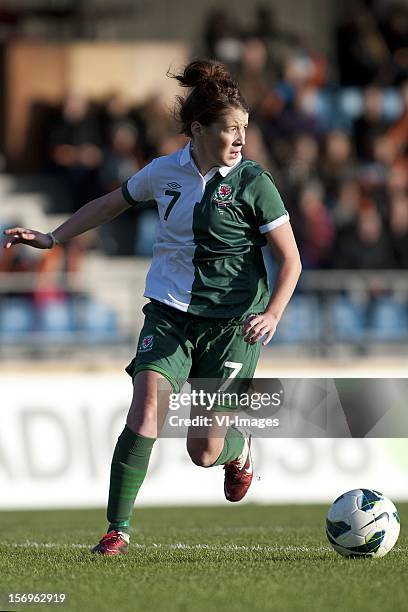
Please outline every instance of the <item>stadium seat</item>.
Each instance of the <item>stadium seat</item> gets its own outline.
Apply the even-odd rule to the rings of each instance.
[[[320,333],[318,302],[316,296],[294,295],[289,303],[274,335],[274,342],[290,343],[313,342],[318,342]]]
[[[331,317],[335,340],[349,342],[360,339],[364,336],[366,329],[366,304],[363,302],[356,302],[345,296],[340,296],[333,299],[331,306]]]
[[[335,93],[328,89],[324,90],[317,90],[315,93],[315,100],[314,115],[317,119],[321,127],[325,130],[340,129],[340,130],[347,129],[349,127],[347,119],[345,120],[339,112],[338,114],[337,103],[337,97]]]
[[[359,88],[351,87],[346,87],[339,90],[339,106],[342,112],[352,119],[354,119],[361,115],[363,108],[362,92]]]
[[[340,90],[338,94],[338,101],[337,108],[339,115],[343,120],[346,125],[345,127],[351,128],[353,121],[361,115],[363,108],[363,104],[362,95],[360,89],[352,87],[348,87]]]
[[[384,297],[376,300],[374,304],[370,320],[370,339],[377,341],[387,341],[406,340],[408,333],[408,323],[407,304],[390,297]]]
[[[106,305],[93,300],[88,299],[82,300],[77,311],[77,318],[76,322],[78,331],[82,332],[83,336],[86,341],[101,342],[108,342],[118,339],[118,323],[116,313]]]
[[[401,96],[398,90],[393,88],[388,88],[383,91],[383,108],[384,118],[388,121],[392,122],[397,120],[401,115],[403,111],[403,101]]]
[[[29,299],[23,298],[5,298],[0,308],[0,333],[3,340],[9,338],[11,339],[33,331],[34,325],[34,317],[32,307]]]
[[[134,250],[135,255],[140,256],[151,256],[157,231],[158,221],[158,215],[156,210],[144,210],[141,214],[138,220],[135,237]]]
[[[56,300],[43,303],[38,309],[37,316],[37,329],[47,335],[49,339],[58,337],[58,340],[67,340],[73,331],[73,325],[71,309],[68,301]]]

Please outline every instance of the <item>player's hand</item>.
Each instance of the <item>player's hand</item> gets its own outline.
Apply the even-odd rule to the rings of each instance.
[[[250,344],[254,344],[260,340],[264,336],[266,336],[262,343],[262,346],[266,346],[270,341],[275,333],[278,321],[273,315],[265,313],[255,315],[251,315],[244,321],[243,332],[245,336],[244,340]]]
[[[52,238],[46,234],[34,230],[18,227],[5,230],[3,233],[6,237],[4,247],[7,249],[16,244],[24,244],[41,249],[49,249],[52,245]]]

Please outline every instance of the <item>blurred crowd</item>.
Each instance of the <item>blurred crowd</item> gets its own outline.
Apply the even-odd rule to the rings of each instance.
[[[369,2],[356,1],[350,4],[335,32],[335,57],[332,61],[314,50],[309,41],[297,34],[282,30],[273,11],[265,7],[257,7],[253,29],[242,30],[231,12],[215,11],[209,18],[205,34],[208,55],[224,60],[234,73],[251,108],[251,118],[245,150],[246,156],[258,161],[271,172],[289,210],[305,268],[375,269],[408,268],[408,6],[388,4],[386,10],[376,13]]]
[[[141,106],[135,107],[121,94],[114,92],[102,101],[94,102],[77,93],[69,94],[59,109],[38,103],[32,115],[31,126],[32,136],[27,142],[37,144],[35,157],[29,162],[36,173],[44,173],[53,178],[57,187],[57,197],[52,197],[52,212],[57,213],[73,213],[86,202],[121,186],[124,181],[140,169],[154,157],[173,151],[184,144],[185,138],[177,134],[177,127],[165,102],[158,96],[153,96]],[[98,246],[108,255],[150,255],[156,220],[155,206],[153,202],[144,205],[142,209],[129,210],[105,227],[100,228]]]
[[[254,9],[253,23],[243,27],[236,12],[217,9],[210,13],[204,26],[202,55],[221,60],[230,68],[251,108],[244,156],[258,161],[271,172],[289,210],[305,268],[377,269],[408,268],[408,10],[406,5],[387,4],[385,9],[375,12],[371,2],[352,2],[333,34],[333,58],[317,52],[304,36],[282,29],[273,10],[262,5]],[[52,178],[58,186],[58,194],[52,198],[52,212],[71,213],[87,201],[113,189],[156,156],[169,153],[185,144],[170,109],[158,95],[136,107],[120,93],[113,92],[105,101],[91,101],[77,93],[68,95],[59,109],[39,103],[33,105],[27,139],[26,165],[32,170]],[[100,230],[97,246],[110,255],[150,255],[157,220],[153,202],[140,210],[130,210]]]

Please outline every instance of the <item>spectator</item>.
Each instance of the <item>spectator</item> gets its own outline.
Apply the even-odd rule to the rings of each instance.
[[[288,32],[281,31],[278,21],[278,16],[275,8],[269,5],[259,4],[255,9],[255,20],[254,27],[252,31],[252,35],[260,38],[266,42],[279,41],[293,41],[293,35]]]
[[[360,209],[357,217],[356,224],[352,231],[340,235],[335,248],[335,264],[337,268],[346,269],[367,269],[371,270],[388,269],[395,267],[396,263],[390,241],[385,229],[382,219],[372,200],[366,199],[365,205]]]
[[[295,55],[306,56],[304,41],[301,42],[298,34],[282,29],[279,23],[277,11],[269,5],[259,4],[255,10],[255,23],[250,35],[261,39],[265,44],[268,54],[269,66],[274,74],[281,76],[283,72],[283,68],[290,57]]]
[[[373,195],[377,194],[376,197],[383,198],[385,193],[385,189],[387,178],[397,158],[397,150],[391,139],[381,135],[374,140],[373,149],[373,162],[359,167],[359,179],[366,192],[369,192]]]
[[[104,161],[100,170],[100,178],[102,186],[104,192],[108,192],[120,186],[128,177],[132,175],[145,165],[147,160],[143,158],[143,153],[139,144],[137,128],[131,123],[122,122],[112,125],[112,129],[109,142],[104,157]]]
[[[299,242],[299,249],[302,255],[302,262],[305,269],[313,269],[324,268],[328,266],[335,236],[334,225],[330,216],[324,203],[324,193],[322,185],[317,182],[311,182],[306,185],[300,195],[299,204],[299,213],[297,221],[297,235]]]
[[[386,187],[388,196],[392,198],[394,196],[402,195],[408,192],[408,167],[406,161],[401,161],[394,164],[387,176],[386,183]]]
[[[19,252],[11,253],[12,249],[8,249],[0,248],[0,274],[29,273],[33,273],[36,268],[38,257],[38,255],[29,251],[33,251],[24,247]],[[0,294],[0,299],[16,297],[24,297],[28,299],[32,299],[32,291],[28,289],[25,291],[17,291],[3,290]],[[12,221],[7,224],[0,224],[0,233],[3,234],[3,230],[7,229]],[[20,225],[22,224],[16,221],[15,225]]]
[[[241,90],[251,110],[251,117],[256,119],[259,114],[261,106],[265,97],[272,88],[273,82],[273,76],[268,67],[268,59],[267,50],[264,42],[259,38],[251,37],[245,41],[243,45],[240,68],[237,75],[237,79]]]
[[[364,90],[363,99],[363,114],[354,122],[353,129],[353,137],[355,144],[358,159],[362,162],[372,162],[374,158],[374,144],[375,140],[385,134],[388,125],[383,116],[383,91],[377,87],[368,87]]]
[[[408,196],[404,193],[399,193],[394,196],[391,201],[390,212],[390,229],[395,259],[399,267],[404,269],[408,269]]]
[[[99,113],[100,133],[101,133],[104,147],[109,147],[112,135],[116,127],[125,124],[134,127],[138,134],[138,140],[139,144],[143,149],[147,149],[146,136],[146,127],[138,109],[134,108],[128,99],[118,92],[113,92],[107,98],[101,108]],[[152,155],[152,151],[147,157],[149,159]]]
[[[132,123],[132,119],[131,106],[128,100],[118,92],[112,92],[106,99],[102,105],[99,112],[100,132],[104,146],[109,146],[112,133],[118,124],[128,123],[127,124]]]
[[[119,187],[126,180],[146,164],[144,157],[138,141],[138,132],[133,123],[113,123],[111,137],[104,157],[104,161],[100,173],[100,180],[104,194]],[[138,218],[144,213],[132,207],[114,220],[107,226],[102,225],[98,230],[101,241],[101,247],[106,254],[113,255],[132,255],[134,251],[134,239]]]
[[[230,10],[220,9],[214,9],[208,15],[204,28],[204,39],[207,53],[209,57],[218,59],[232,68],[237,67],[241,59],[242,51],[242,40],[243,34],[242,29],[237,20],[234,12]]]
[[[337,53],[340,84],[344,86],[368,86],[379,82],[380,78],[386,76],[386,69],[389,64],[390,54],[386,43],[381,33],[375,16],[361,0],[356,0],[346,8],[346,17],[337,30],[336,36],[337,40]]]
[[[81,95],[75,94],[70,94],[65,101],[60,119],[55,127],[51,132],[49,139],[49,153],[54,171],[58,173],[65,184],[70,195],[71,203],[71,212],[80,207],[84,202],[100,195],[101,189],[99,182],[99,171],[103,158],[101,146],[101,137],[96,115],[92,111],[89,101]]]
[[[401,117],[391,126],[387,132],[387,136],[393,143],[397,150],[398,154],[404,155],[408,155],[408,80],[401,85],[400,91],[403,103],[403,111]]]
[[[351,231],[355,224],[362,196],[360,184],[355,180],[347,180],[340,184],[335,206],[332,211],[332,215],[336,228],[337,239],[340,235]]]
[[[292,92],[287,91],[288,97],[285,103],[274,119],[266,123],[264,128],[265,132],[265,136],[270,145],[273,159],[282,164],[288,163],[292,152],[290,145],[299,133],[310,136],[319,142],[323,134],[321,127],[316,119],[310,112],[307,102],[307,91],[300,89],[292,89]]]
[[[303,185],[318,178],[317,166],[319,155],[319,147],[315,138],[307,134],[300,134],[295,139],[293,143],[293,152],[287,165],[284,172],[282,186],[286,196],[291,201],[296,201]]]
[[[68,295],[62,285],[63,277],[65,273],[65,254],[64,249],[61,245],[57,245],[55,249],[44,251],[36,271],[37,277],[36,288],[34,294],[34,304],[39,310],[50,303],[67,303],[68,299]]]
[[[273,166],[273,164],[267,149],[263,140],[262,132],[256,122],[251,122],[248,127],[246,133],[246,143],[243,152],[246,157],[255,161],[262,165],[267,170],[273,174],[275,181],[277,181],[277,171]]]
[[[146,126],[146,140],[149,146],[156,156],[159,147],[170,136],[178,135],[178,127],[173,115],[168,107],[162,95],[156,94],[150,97],[143,105],[140,110],[142,119]]]
[[[390,84],[397,85],[408,79],[408,7],[401,3],[397,3],[390,6],[382,23],[382,32],[391,56],[391,60],[389,68],[390,80]]]
[[[345,132],[338,130],[333,130],[326,135],[324,154],[320,164],[320,176],[325,186],[326,192],[326,201],[329,206],[333,205],[337,194],[342,183],[347,180],[352,179],[355,174],[355,163],[353,159],[353,150],[350,138]]]

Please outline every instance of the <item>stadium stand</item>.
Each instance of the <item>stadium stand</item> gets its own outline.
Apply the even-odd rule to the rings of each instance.
[[[289,211],[303,261],[304,277],[275,337],[275,343],[319,348],[339,342],[370,350],[374,344],[399,344],[408,337],[408,291],[406,277],[408,258],[408,72],[403,60],[408,52],[407,8],[390,6],[380,10],[359,1],[332,30],[333,48],[326,54],[314,48],[310,41],[280,27],[274,14],[267,6],[254,9],[252,22],[244,26],[221,9],[207,14],[200,53],[225,61],[235,75],[252,108],[245,155],[259,161],[272,173]],[[0,174],[1,226],[17,222],[46,230],[56,225],[86,201],[115,188],[154,157],[179,148],[186,142],[160,96],[151,96],[142,103],[131,102],[118,90],[96,100],[73,91],[57,103],[33,98],[29,111],[24,151],[17,163],[5,154],[7,174]],[[131,304],[142,302],[143,275],[149,259],[136,264],[134,257],[150,257],[157,219],[153,204],[145,210],[132,210],[60,253],[58,262],[22,250],[12,258],[1,254],[0,337],[4,342],[26,343],[28,334],[46,344],[83,342],[113,344],[134,340],[140,322]],[[58,280],[55,293],[37,290],[39,280],[50,269]],[[377,54],[370,45],[369,38],[376,41]]]

